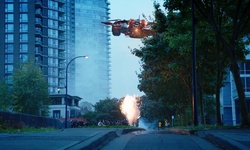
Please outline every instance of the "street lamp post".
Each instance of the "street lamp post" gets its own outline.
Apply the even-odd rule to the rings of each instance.
[[[65,87],[66,91],[65,102],[65,128],[67,128],[67,118],[68,114],[67,110],[68,104],[68,67],[72,61],[78,58],[88,58],[88,56],[78,56],[76,57],[75,57],[69,61],[66,67],[66,83]]]

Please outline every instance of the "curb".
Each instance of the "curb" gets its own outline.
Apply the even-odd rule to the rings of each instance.
[[[146,129],[140,128],[129,128],[127,129],[123,129],[122,131],[119,129],[115,130],[117,131],[112,131],[104,133],[99,133],[96,135],[84,141],[80,141],[80,142],[72,146],[65,148],[65,150],[98,150],[102,148],[103,146],[112,140],[120,136],[118,135],[121,134],[125,134],[136,131],[142,131]]]
[[[130,128],[126,129],[123,129],[122,134],[125,134],[136,131],[145,131],[145,129],[141,128]]]
[[[97,150],[99,149],[104,145],[112,140],[118,136],[115,131],[111,131],[107,133],[101,133],[85,141],[82,141],[79,143],[77,145],[66,148],[66,150]]]
[[[250,148],[249,148],[244,145],[240,143],[235,140],[229,138],[219,134],[213,133],[208,133],[205,137],[206,140],[222,148],[222,149],[231,150],[249,150]]]
[[[194,135],[204,139],[213,144],[223,149],[230,150],[250,150],[250,148],[249,148],[237,141],[222,135],[223,134],[215,133],[209,133],[203,130],[189,130],[174,128],[169,129],[169,131],[173,133],[177,133],[187,135]]]

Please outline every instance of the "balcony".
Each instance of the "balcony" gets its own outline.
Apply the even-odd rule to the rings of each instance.
[[[41,0],[36,0],[35,2],[35,6],[38,7],[43,7],[43,4]]]
[[[56,44],[48,44],[48,46],[54,48],[58,48],[58,45]]]
[[[66,39],[65,35],[59,35],[58,38],[59,40],[64,41],[65,41],[65,37]]]
[[[58,17],[58,20],[64,22],[65,22],[65,17]]]
[[[65,49],[65,45],[63,44],[61,44],[57,47],[60,49]]]
[[[43,55],[43,51],[39,50],[35,50],[35,54],[38,55],[42,56]]]
[[[59,26],[58,30],[59,29],[61,31],[65,31],[66,29],[66,27],[64,26]]]
[[[65,54],[59,54],[58,58],[61,59],[65,59]]]
[[[35,33],[36,35],[41,37],[45,37],[45,36],[41,30],[36,30]]]
[[[65,8],[63,7],[59,7],[58,11],[60,12],[58,13],[65,13]]]
[[[59,64],[59,68],[66,68],[66,65],[64,64]]]
[[[37,17],[43,17],[43,15],[41,9],[36,9],[35,14]]]

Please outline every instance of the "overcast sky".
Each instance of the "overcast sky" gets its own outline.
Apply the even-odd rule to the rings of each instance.
[[[122,33],[119,37],[111,35],[111,93],[111,98],[121,98],[127,95],[137,96],[141,96],[144,94],[139,91],[137,87],[139,83],[138,78],[135,72],[140,72],[139,58],[133,55],[128,47],[132,48],[139,48],[142,44],[140,39],[134,39],[124,36]],[[109,0],[111,5],[110,6],[110,19],[134,19],[143,18],[142,15],[143,14],[148,17],[149,16],[153,17],[153,10],[154,12],[153,4],[154,0]],[[160,1],[162,0],[157,0]]]

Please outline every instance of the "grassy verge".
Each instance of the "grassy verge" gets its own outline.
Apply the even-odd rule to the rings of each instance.
[[[56,130],[57,129],[51,128],[40,128],[28,127],[24,127],[19,129],[13,128],[8,128],[2,129],[4,128],[0,128],[0,133],[5,133],[14,134],[28,132],[52,132]]]

